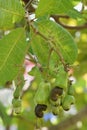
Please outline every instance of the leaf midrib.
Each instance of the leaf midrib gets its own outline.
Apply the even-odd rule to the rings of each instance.
[[[0,7],[1,10],[9,13],[12,14],[19,16],[23,16],[19,13],[16,13],[11,10],[10,10]]]
[[[22,32],[14,43],[12,47],[7,55],[7,56],[2,65],[0,68],[0,71],[3,69],[10,55],[14,49],[15,45],[16,47],[17,42],[20,38],[23,32]]]

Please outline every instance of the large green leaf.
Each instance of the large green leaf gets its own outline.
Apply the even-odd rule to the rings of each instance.
[[[21,19],[24,15],[24,10],[22,6],[19,1],[20,0],[0,0],[0,29],[6,29],[4,30],[12,28],[15,22],[21,20]]]
[[[32,33],[31,46],[33,51],[37,58],[39,63],[45,67],[47,67],[49,63],[49,66],[51,69],[56,65],[59,60],[58,55],[53,51],[52,53],[51,50],[52,49],[48,43],[48,41],[47,41],[40,36],[32,32],[31,35]]]
[[[76,17],[81,17],[81,14],[80,16],[79,12],[76,11],[73,7],[73,5],[71,1],[69,0],[40,0],[38,7],[36,11],[36,17],[40,17],[45,15],[58,14],[67,14],[71,17],[78,18]]]
[[[38,31],[45,37],[49,40],[47,41],[50,45],[50,46],[54,48],[54,50],[56,50],[60,52],[64,59],[66,63],[72,64],[76,59],[77,55],[77,48],[76,44],[73,39],[69,32],[66,30],[61,26],[54,22],[50,20],[39,20],[36,22],[37,28],[38,26]],[[48,53],[46,51],[46,54],[42,54],[42,56],[44,56]]]
[[[25,40],[26,40],[25,37],[25,33],[24,28],[20,28],[16,29],[11,32],[9,32],[11,33],[3,37],[0,41],[0,85],[3,85],[6,81],[13,80],[18,73],[18,72],[22,66],[21,64],[22,64],[26,51],[28,45],[27,44]]]

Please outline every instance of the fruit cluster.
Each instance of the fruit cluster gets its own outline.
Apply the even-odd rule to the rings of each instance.
[[[54,79],[55,80],[52,80],[48,82],[43,81],[40,83],[34,98],[35,104],[35,114],[38,118],[42,118],[44,114],[44,111],[51,111],[54,115],[58,115],[60,111],[60,107],[61,109],[66,111],[70,109],[71,105],[75,103],[74,92],[73,87],[71,81],[69,81],[69,77],[67,72],[64,70],[63,66],[60,66],[58,73]]]

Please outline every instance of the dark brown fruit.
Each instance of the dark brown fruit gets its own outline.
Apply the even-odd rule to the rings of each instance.
[[[43,111],[46,111],[47,107],[47,105],[41,104],[37,104],[37,106],[35,108],[35,115],[40,118],[44,117],[43,116]]]
[[[51,100],[56,101],[57,101],[59,95],[60,97],[63,93],[63,89],[57,86],[51,90],[50,96]]]

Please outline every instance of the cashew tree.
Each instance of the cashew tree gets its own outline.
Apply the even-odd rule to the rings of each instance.
[[[85,130],[87,125],[82,126],[81,120],[87,115],[86,111],[79,114],[78,112],[84,105],[84,103],[87,103],[87,98],[86,93],[87,89],[86,84],[87,80],[86,67],[86,55],[87,31],[87,0],[24,0],[0,0],[0,90],[8,89],[12,92],[10,105],[5,106],[2,101],[0,104],[0,114],[2,125],[8,130],[9,130],[12,125],[16,126],[15,130],[24,130],[33,129],[31,130],[41,129],[45,127],[50,130],[52,129],[55,130],[59,129],[62,130],[68,129],[68,127],[73,130],[78,129]],[[71,117],[72,123],[67,117],[72,115],[69,111],[76,111],[77,115],[75,117]],[[61,123],[66,125],[63,128],[58,126],[62,124]],[[72,121],[76,118],[77,126],[74,121]],[[78,114],[81,116],[78,119]],[[55,124],[57,126],[51,126]],[[65,118],[65,122],[63,121]],[[69,122],[67,126],[68,120]],[[73,125],[73,127],[69,127]]]

